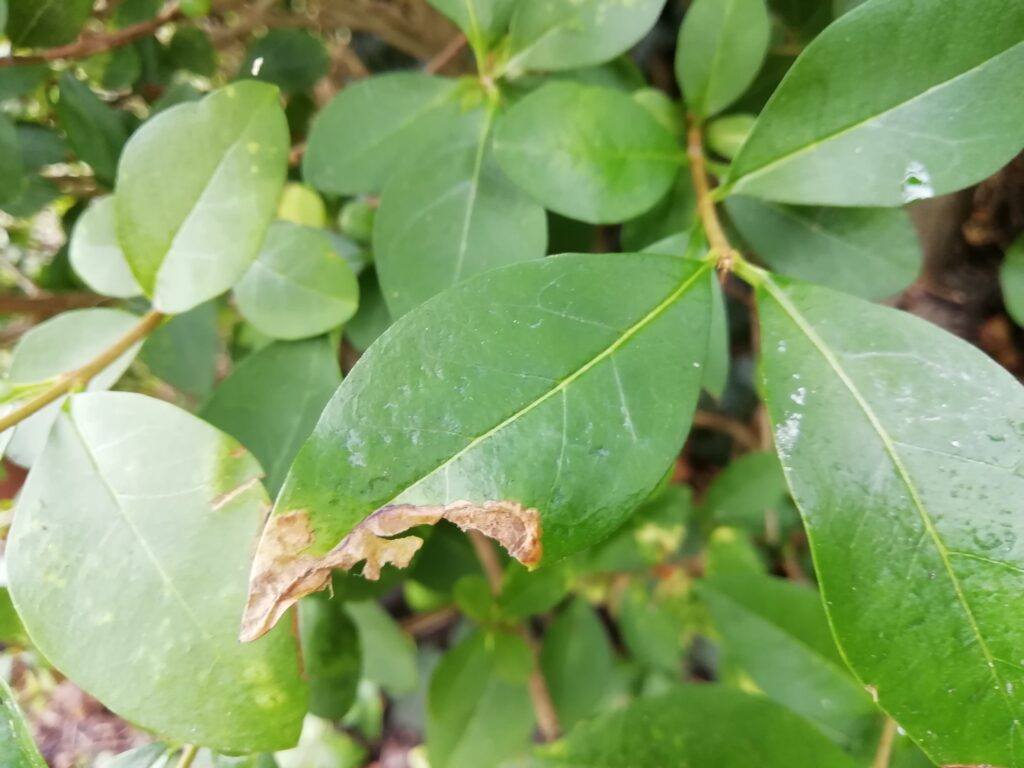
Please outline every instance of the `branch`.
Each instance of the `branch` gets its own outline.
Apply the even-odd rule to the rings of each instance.
[[[108,297],[85,292],[61,292],[52,294],[46,293],[39,293],[27,296],[0,295],[0,315],[22,314],[37,317],[48,317],[70,309],[86,308],[95,306],[107,301]]]
[[[872,768],[888,768],[894,739],[896,734],[897,724],[893,719],[887,717],[882,730],[878,746],[872,764]]]
[[[728,240],[717,214],[714,201],[711,196],[711,190],[703,147],[703,135],[700,124],[691,117],[688,133],[687,152],[690,162],[690,169],[694,187],[697,195],[697,209],[710,245],[718,260],[718,266],[723,275],[730,271],[736,252]]]
[[[189,768],[192,764],[198,752],[198,747],[193,744],[188,744],[183,748],[176,768]]]
[[[37,54],[19,55],[11,55],[0,58],[0,67],[6,67],[65,59],[81,59],[126,45],[138,39],[148,36],[165,24],[183,17],[183,13],[178,6],[177,0],[172,0],[154,18],[122,29],[112,33],[84,36],[69,44],[45,50]]]
[[[449,44],[424,65],[423,71],[428,74],[435,74],[439,72],[457,56],[467,46],[467,39],[465,35],[461,33],[455,36]]]
[[[160,312],[153,310],[143,316],[140,322],[109,347],[83,366],[58,376],[50,387],[35,397],[30,399],[14,410],[0,418],[0,433],[14,426],[71,391],[84,387],[92,379],[120,357],[136,343],[143,339],[161,323],[165,316]]]

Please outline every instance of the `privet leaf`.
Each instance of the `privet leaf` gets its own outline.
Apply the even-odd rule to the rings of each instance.
[[[473,47],[477,49],[484,49],[497,39],[508,27],[510,18],[518,0],[430,0],[431,4],[451,20],[463,31]]]
[[[1006,253],[1004,262],[1001,267],[1000,276],[1002,291],[1007,310],[1019,325],[1024,325],[1024,238],[1020,238]]]
[[[440,140],[450,131],[461,112],[457,97],[459,81],[416,73],[395,73],[367,78],[345,88],[318,115],[313,123],[303,161],[303,176],[306,182],[322,191],[338,194],[377,193],[403,161],[418,156],[419,148]]]
[[[247,81],[226,86],[198,102],[181,104],[156,115],[131,137],[121,158],[115,199],[118,238],[137,280],[158,310],[169,313],[182,312],[224,292],[240,278],[257,254],[272,219],[285,178],[289,134],[276,87]]]
[[[265,484],[272,493],[276,494],[295,455],[312,430],[321,412],[342,379],[335,348],[325,337],[298,342],[275,342],[246,357],[217,388],[200,413],[205,420],[239,440],[258,459],[266,474]]]
[[[739,457],[730,463],[712,482],[701,505],[701,516],[708,524],[737,526],[753,533],[762,533],[766,527],[765,517],[769,510],[776,511],[787,501],[788,492],[780,464],[774,453],[762,452],[751,452]]]
[[[738,575],[719,573],[713,578],[699,584],[699,594],[708,608],[730,662],[739,665],[768,696],[816,725],[823,733],[848,751],[873,750],[879,713],[868,694],[849,673],[836,648],[818,595],[813,589],[779,579],[749,573]]]
[[[1024,101],[1016,97],[1024,72],[1024,6],[1016,0],[893,0],[869,3],[841,17],[807,47],[765,109],[733,167],[729,179],[734,191],[789,203],[855,206],[893,206],[962,188],[988,176],[1016,154],[1024,143]]]
[[[46,764],[39,752],[33,740],[29,729],[10,689],[4,679],[0,676],[0,764],[7,768],[46,768]]]
[[[87,84],[78,80],[69,72],[65,72],[59,79],[60,94],[55,110],[59,125],[66,135],[69,143],[78,157],[92,167],[98,179],[110,185],[116,176],[118,159],[128,137],[120,113],[110,107],[98,98]]]
[[[742,237],[762,260],[778,273],[827,286],[865,298],[880,300],[896,295],[917,277],[921,264],[921,249],[912,223],[904,210],[879,208],[821,208],[789,206],[742,197],[731,197],[725,203],[730,219]]]
[[[150,335],[145,341],[139,353],[139,360],[147,366],[151,373],[189,396],[201,399],[208,397],[213,390],[221,346],[218,330],[218,307],[215,301],[209,301],[172,318]]]
[[[552,82],[523,98],[498,120],[494,141],[495,155],[506,174],[548,208],[563,215],[593,223],[617,222],[643,213],[664,195],[683,166],[683,155],[669,131],[627,94],[600,87],[583,86],[568,82]]]
[[[920,319],[818,287],[765,277],[757,290],[762,332],[762,376],[780,458],[804,520],[828,613],[846,660],[888,713],[939,763],[1022,766],[1018,721],[1024,710],[1019,693],[1024,687],[1018,611],[1024,567],[1019,500],[1024,496],[1024,392],[1016,380],[979,351]]]
[[[529,765],[539,768],[598,766],[602,768],[633,768],[637,766],[712,766],[717,768],[852,768],[858,765],[805,721],[769,700],[717,685],[686,685],[661,696],[640,700],[625,708],[580,725],[562,741],[540,748],[538,758]]]
[[[48,442],[21,492],[6,554],[12,597],[35,645],[56,667],[119,715],[174,739],[237,752],[282,748],[295,743],[306,704],[306,689],[300,678],[294,641],[286,627],[255,644],[239,645],[235,639],[252,543],[269,502],[260,482],[257,462],[231,439],[176,407],[134,393],[102,393],[74,396],[58,418]]]
[[[293,465],[257,552],[243,637],[258,637],[294,599],[326,585],[331,567],[349,568],[366,558],[364,574],[373,578],[385,562],[405,566],[421,542],[414,537],[383,541],[413,525],[447,519],[499,539],[520,561],[556,560],[611,533],[660,480],[687,433],[706,354],[710,268],[706,263],[645,254],[578,254],[523,263],[488,272],[444,292],[399,320],[361,359],[335,395]]]
[[[665,4],[665,0],[538,0],[522,0],[515,5],[510,28],[510,59],[505,69],[515,72],[523,70],[561,70],[587,66],[607,61],[625,52],[643,37],[656,22]]]
[[[337,720],[343,718],[353,704],[362,669],[362,660],[356,626],[346,611],[341,599],[331,599],[326,595],[314,595],[301,602],[298,607],[299,625],[304,671],[310,686],[310,713],[319,717]]]
[[[696,197],[689,174],[681,167],[667,194],[654,206],[639,216],[624,223],[621,232],[622,245],[626,250],[642,250],[677,233],[689,231],[696,218]],[[669,252],[665,250],[660,252],[682,255],[686,248]]]
[[[305,30],[297,29],[271,29],[263,36],[254,40],[250,46],[240,70],[241,77],[250,76],[276,85],[286,92],[310,91],[319,79],[327,75],[330,65],[330,58],[323,42]]]
[[[384,299],[374,270],[367,269],[359,276],[359,286],[360,296],[359,307],[356,313],[345,326],[344,330],[346,338],[358,351],[363,352],[391,325],[392,319],[386,303]]]
[[[345,610],[357,626],[362,658],[362,669],[363,677],[379,685],[393,696],[408,694],[417,688],[419,674],[416,662],[416,646],[411,637],[402,630],[395,621],[374,599],[346,602]]]
[[[6,29],[6,33],[15,47],[51,47],[71,42],[76,37],[89,16],[93,4],[92,0],[8,0],[8,15]]]
[[[757,75],[768,49],[770,26],[765,0],[696,0],[689,8],[680,29],[676,57],[675,68],[689,111],[702,118],[717,114],[741,96]]]
[[[68,311],[34,327],[22,336],[14,350],[7,374],[7,382],[25,384],[43,381],[78,368],[87,363],[122,337],[138,322],[139,318],[121,310],[101,308]],[[12,460],[24,466],[31,466],[41,450],[65,398],[62,397],[16,426],[7,453]],[[138,343],[92,379],[87,386],[88,391],[107,390],[121,377],[139,350]]]
[[[334,250],[330,238],[322,231],[282,221],[274,223],[269,230],[258,257],[235,287],[233,293],[240,313],[261,332],[273,338],[292,340],[318,335],[339,326],[353,316],[358,305],[358,282],[347,262]]]
[[[490,129],[494,113],[481,111],[469,138],[444,152],[434,152],[422,161],[411,163],[393,176],[384,190],[374,224],[375,264],[385,300],[392,316],[397,318],[440,291],[478,273],[503,265],[544,257],[547,243],[547,224],[544,209],[508,180],[494,161],[490,146]]]
[[[131,271],[124,254],[117,240],[115,218],[115,202],[113,196],[104,196],[93,201],[75,224],[70,243],[69,254],[71,264],[77,275],[93,290],[100,294],[121,298],[130,298],[141,294],[142,290]]]

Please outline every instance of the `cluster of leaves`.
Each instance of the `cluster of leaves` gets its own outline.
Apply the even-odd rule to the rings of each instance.
[[[232,58],[210,36],[235,18],[214,3],[123,0],[103,19],[88,1],[0,0],[0,25],[16,54],[0,61],[0,205],[18,263],[31,264],[42,224],[70,231],[67,245],[37,268],[29,288],[51,304],[64,293],[87,302],[26,329],[10,356],[0,411],[0,444],[9,460],[29,468],[6,542],[0,641],[31,650],[114,711],[162,740],[114,759],[117,767],[180,766],[360,766],[387,718],[425,736],[420,757],[435,768],[523,765],[918,766],[941,764],[1023,766],[1024,664],[1016,617],[1024,571],[1024,395],[1018,382],[974,348],[919,319],[878,304],[915,280],[921,255],[904,205],[982,181],[1024,148],[1024,6],[1017,0],[693,0],[679,30],[675,71],[682,99],[647,86],[628,53],[665,13],[665,0],[433,0],[466,39],[475,69],[461,78],[403,70],[352,81],[319,110],[311,93],[333,65],[324,41],[303,29],[271,29]],[[759,367],[755,387],[771,422],[761,448],[733,461],[697,501],[672,475],[700,398],[729,398],[740,367],[730,358],[729,317],[715,267],[754,304]],[[43,765],[6,687],[0,687],[0,761],[18,768]],[[1024,246],[1003,267],[1008,309],[1024,315]],[[808,539],[819,589],[775,572],[803,573],[793,540]],[[414,644],[405,630],[441,619],[445,644]],[[596,253],[599,238],[620,240],[624,253]],[[381,600],[413,613],[403,630]],[[360,361],[342,378],[338,349]],[[500,541],[513,557],[498,556],[481,533]]]

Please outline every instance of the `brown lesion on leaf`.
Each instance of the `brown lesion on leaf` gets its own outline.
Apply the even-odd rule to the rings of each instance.
[[[362,576],[377,580],[384,565],[406,568],[424,541],[416,536],[394,537],[414,527],[448,521],[465,531],[476,531],[493,539],[503,546],[511,556],[528,566],[539,562],[542,554],[540,512],[514,501],[456,502],[442,506],[424,506],[404,504],[384,506],[368,516],[323,558],[304,553],[314,541],[308,511],[294,510],[270,517],[258,549],[250,578],[249,598],[242,621],[240,639],[245,642],[257,639],[272,628],[288,608],[303,596],[327,587],[332,569],[349,570],[363,561]]]

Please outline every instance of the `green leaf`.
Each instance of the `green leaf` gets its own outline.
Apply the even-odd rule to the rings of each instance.
[[[21,155],[25,170],[37,170],[45,166],[64,162],[69,159],[69,149],[66,143],[56,130],[48,127],[29,123],[17,124],[18,141],[21,148]]]
[[[122,337],[138,323],[139,317],[120,310],[104,308],[92,308],[65,312],[30,329],[19,341],[13,353],[5,381],[25,384],[44,381],[83,366]],[[16,426],[7,453],[12,460],[24,466],[31,466],[42,449],[65,398],[62,397]],[[131,363],[140,348],[138,343],[92,379],[87,386],[88,391],[104,390],[114,385]]]
[[[366,270],[359,276],[359,290],[360,298],[358,310],[346,325],[344,331],[346,337],[357,351],[364,352],[393,322],[382,293],[374,270]]]
[[[430,0],[430,3],[453,22],[464,32],[472,47],[476,50],[484,51],[507,30],[512,13],[517,4],[517,0]]]
[[[306,182],[322,191],[337,194],[351,194],[379,192],[392,173],[408,159],[420,156],[420,148],[441,141],[454,126],[461,112],[457,97],[459,81],[416,73],[395,73],[367,78],[344,88],[318,115],[313,123],[303,161],[303,176]]]
[[[683,155],[668,130],[627,94],[603,88],[583,86],[567,82],[552,82],[523,98],[498,120],[494,141],[495,155],[506,174],[547,208],[560,214],[592,223],[613,223],[636,216],[653,206],[668,190],[677,174],[682,171]]]
[[[685,168],[680,168],[668,192],[656,205],[637,217],[623,224],[621,234],[623,248],[631,250],[641,250],[672,235],[690,230],[696,219],[696,197],[690,177]],[[682,255],[685,249],[669,252],[660,252]]]
[[[1008,312],[1019,325],[1024,325],[1024,238],[1020,238],[1007,252],[1000,271],[1000,280],[1005,304]]]
[[[868,694],[849,673],[836,648],[819,596],[813,589],[772,577],[753,574],[720,574],[699,584],[699,594],[708,608],[729,661],[739,665],[766,695],[816,725],[830,739],[848,751],[871,753],[875,746],[879,712]]]
[[[4,115],[0,113],[0,204],[16,199],[21,193],[24,183],[24,169],[18,133],[13,122]]]
[[[37,89],[49,74],[50,70],[44,62],[39,64],[24,64],[14,67],[4,67],[0,73],[0,100],[6,100],[18,98],[26,95]]]
[[[634,581],[623,595],[619,615],[619,628],[626,646],[639,663],[646,667],[672,674],[678,674],[682,667],[683,644],[685,627],[683,617],[670,600],[653,595],[643,584]]]
[[[121,298],[128,298],[140,295],[142,291],[131,271],[116,236],[115,203],[113,196],[104,196],[93,201],[75,224],[70,243],[69,253],[71,264],[75,272],[90,289],[103,295]]]
[[[276,753],[275,760],[271,760],[269,768],[350,768],[361,768],[368,764],[367,748],[346,733],[339,731],[332,723],[309,715],[304,723],[299,745],[292,749]],[[266,764],[258,764],[253,768],[268,768]],[[233,768],[219,763],[215,768]]]
[[[89,17],[94,0],[8,0],[8,15],[5,33],[15,47],[51,47],[65,44],[74,40]]]
[[[1024,496],[1024,393],[1014,378],[978,350],[918,318],[814,286],[765,277],[758,289],[764,391],[775,430],[776,446],[805,523],[829,617],[846,660],[863,683],[872,688],[882,706],[937,763],[1020,765],[1016,722],[1024,710],[1016,692],[1024,689],[1024,670],[1017,656],[1022,640],[1017,616],[1024,564],[1016,546],[1022,535],[1018,501]]]
[[[596,713],[603,706],[614,681],[614,654],[606,631],[596,612],[584,600],[577,598],[555,618],[546,631],[540,657],[540,665],[558,714],[560,725],[565,729],[570,729],[578,722]]]
[[[442,290],[476,274],[507,264],[541,258],[546,254],[547,226],[544,209],[508,180],[491,156],[490,133],[494,112],[480,113],[471,136],[444,152],[436,152],[396,173],[385,187],[374,223],[375,262],[382,291],[392,317],[399,317]]]
[[[59,78],[59,97],[55,109],[58,122],[76,155],[91,166],[98,179],[107,185],[111,185],[117,173],[117,162],[128,137],[120,114],[98,98],[87,84],[77,79],[68,71]]]
[[[355,276],[344,259],[335,252],[327,235],[322,231],[282,221],[271,225],[258,257],[235,287],[233,293],[240,313],[261,332],[271,337],[290,340],[315,336],[337,327],[353,316],[358,304],[358,284]]]
[[[184,69],[203,76],[211,76],[215,74],[217,67],[217,54],[209,37],[204,31],[194,27],[179,27],[175,32],[167,48],[167,61],[174,69]],[[286,30],[275,30],[280,33]]]
[[[326,337],[298,342],[275,342],[246,357],[218,387],[201,411],[202,418],[240,441],[259,461],[265,472],[265,484],[272,494],[276,494],[295,455],[312,430],[322,410],[341,381],[335,346]]]
[[[152,374],[189,396],[201,399],[206,397],[212,392],[217,372],[217,358],[221,351],[221,343],[218,331],[218,308],[216,302],[210,301],[172,318],[153,333],[143,344],[139,357]]]
[[[11,600],[8,590],[4,587],[0,587],[0,642],[9,647],[27,647],[29,643],[24,628]],[[2,446],[2,440],[0,440],[0,446]]]
[[[665,4],[665,0],[546,0],[521,0],[516,5],[511,22],[510,39],[510,58],[504,70],[514,72],[525,70],[560,70],[599,64],[624,53],[636,43],[654,26]]]
[[[1020,151],[1024,141],[1024,102],[1016,97],[1024,74],[1024,6],[1015,0],[894,0],[869,3],[839,18],[805,49],[760,117],[750,137],[733,165],[728,181],[733,191],[788,203],[854,206],[892,206],[961,189],[989,176]]]
[[[328,405],[289,473],[258,551],[243,637],[259,635],[295,597],[326,584],[331,566],[350,567],[369,557],[363,573],[373,578],[384,561],[405,566],[420,542],[414,537],[384,541],[371,532],[386,521],[391,536],[417,523],[451,519],[499,539],[520,561],[557,560],[612,533],[657,484],[681,446],[694,409],[707,342],[709,264],[644,254],[577,254],[527,262],[488,272],[446,291],[402,318],[362,357]],[[360,526],[365,517],[387,505],[397,505]]]
[[[336,720],[343,718],[353,704],[362,669],[362,660],[357,629],[340,599],[332,599],[323,594],[311,596],[300,602],[298,608],[299,624],[304,670],[310,686],[310,713],[319,717]]]
[[[278,207],[277,214],[279,219],[296,224],[317,229],[323,229],[327,224],[327,216],[326,207],[322,197],[313,189],[307,185],[295,182],[288,182],[284,187]],[[324,232],[329,236],[334,233]]]
[[[498,601],[503,616],[524,619],[532,615],[547,612],[556,606],[568,593],[572,574],[564,561],[531,570],[514,561],[510,561],[506,569]]]
[[[150,119],[127,143],[121,160],[115,200],[118,237],[135,277],[158,310],[168,313],[182,312],[224,292],[240,278],[257,254],[276,209],[285,176],[288,150],[288,131],[276,88],[255,82],[240,82],[216,91],[199,102],[181,104]]]
[[[529,666],[530,651],[518,636],[473,633],[465,638],[442,658],[432,677],[427,702],[427,749],[431,764],[443,768],[495,768],[507,759],[526,752],[534,725],[534,715],[526,683]],[[524,657],[527,665],[525,674],[520,671]]]
[[[711,285],[711,313],[709,323],[708,349],[702,386],[711,395],[716,398],[721,398],[727,385],[730,371],[730,337],[729,320],[723,291],[720,283],[716,281]]]
[[[741,197],[731,197],[725,204],[730,219],[742,237],[765,263],[778,273],[817,283],[865,298],[879,300],[894,296],[915,280],[921,268],[921,247],[911,220],[904,210],[879,208],[818,208],[789,206]]]
[[[30,731],[10,689],[4,679],[0,676],[0,763],[6,768],[46,768],[46,764],[32,739]]]
[[[603,768],[633,768],[637,766],[712,766],[720,768],[854,768],[857,764],[803,720],[767,699],[720,686],[708,684],[683,686],[665,695],[638,701],[625,708],[580,725],[565,739],[540,749],[538,759],[530,765],[536,768],[599,766]]]
[[[249,646],[236,642],[238,610],[244,598],[251,548],[269,499],[259,482],[259,464],[233,440],[175,406],[135,394],[104,393],[75,396],[57,419],[51,437],[23,488],[7,551],[12,596],[35,645],[61,671],[119,715],[176,740],[201,744],[222,751],[259,751],[290,746],[297,739],[307,696],[299,674],[295,643],[287,627]]]
[[[766,570],[764,559],[756,546],[750,533],[738,528],[722,526],[714,529],[710,534],[705,552],[705,577],[712,578],[723,574],[762,575]]]
[[[254,40],[250,45],[240,71],[241,76],[254,78],[274,84],[286,92],[298,92],[310,90],[316,82],[326,75],[330,67],[330,58],[323,42],[305,30],[297,29],[271,29],[265,35]]]
[[[788,491],[779,461],[773,453],[761,452],[751,452],[739,457],[728,464],[722,472],[713,479],[701,506],[701,516],[710,524],[736,526],[753,533],[762,533],[766,527],[766,516],[770,510],[776,510],[786,502]]]
[[[675,65],[675,71],[690,112],[701,118],[719,113],[740,97],[755,79],[767,52],[770,35],[769,17],[764,0],[696,0],[686,13],[679,34]]]
[[[734,159],[747,139],[756,121],[756,116],[748,114],[733,114],[716,119],[707,125],[706,136],[708,145],[715,153],[729,160]]]
[[[416,647],[411,637],[404,632],[381,606],[373,600],[345,602],[345,610],[357,626],[361,651],[363,677],[378,684],[394,697],[416,690],[419,675],[416,663]]]

